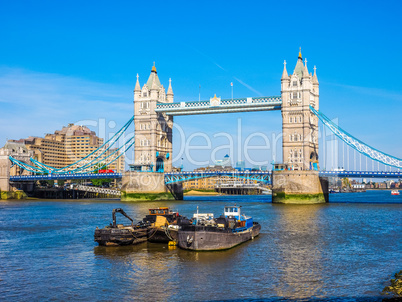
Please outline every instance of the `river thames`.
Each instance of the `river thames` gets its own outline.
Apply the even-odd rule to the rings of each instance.
[[[0,300],[13,301],[107,301],[114,300],[133,301],[195,301],[216,300],[257,301],[312,301],[316,300],[343,301],[382,301],[381,292],[394,274],[402,268],[402,196],[391,196],[390,191],[369,191],[365,193],[331,194],[329,204],[313,205],[272,205],[270,196],[237,196],[185,197],[185,201],[137,203],[123,203],[117,200],[101,201],[5,201],[0,203]],[[229,250],[216,252],[199,252],[187,251],[161,244],[144,243],[128,247],[99,247],[93,240],[95,227],[103,227],[111,222],[112,209],[121,207],[137,222],[147,214],[149,207],[168,206],[189,217],[199,208],[199,212],[212,212],[216,216],[222,213],[224,205],[236,204],[241,205],[244,213],[251,216],[262,225],[260,237]],[[129,222],[124,217],[117,215],[118,222]]]

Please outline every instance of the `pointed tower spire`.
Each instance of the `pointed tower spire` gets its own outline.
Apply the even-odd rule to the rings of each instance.
[[[154,77],[152,81],[151,88],[151,90],[156,89],[157,91],[158,87],[158,86],[156,82],[156,77]]]
[[[300,48],[298,58],[293,74],[295,74],[301,79],[303,75],[304,69],[302,57],[301,50],[301,46]]]
[[[314,84],[318,84],[318,79],[316,73],[316,69],[317,69],[315,65],[314,67],[313,82]]]
[[[287,65],[286,61],[286,59],[283,64],[284,64],[284,67],[282,77],[281,79],[285,79],[288,78],[288,72],[287,74],[286,63]]]
[[[303,77],[309,77],[309,75],[307,65],[307,59],[305,59],[305,63],[303,73]]]
[[[166,99],[168,103],[172,103],[173,101],[174,94],[173,93],[171,82],[171,78],[169,78],[169,84],[166,96]]]
[[[168,88],[167,95],[173,95],[173,92],[171,84],[171,78],[169,78],[169,84]]]
[[[155,65],[155,61],[153,67],[152,65],[151,73],[146,84],[148,87],[148,89],[157,89],[162,86],[161,85],[161,84],[158,77],[157,72]],[[154,86],[155,84],[155,88]]]
[[[139,80],[139,76],[137,72],[137,79],[134,91],[141,91]]]

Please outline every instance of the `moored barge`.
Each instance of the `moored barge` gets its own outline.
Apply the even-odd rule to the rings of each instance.
[[[148,229],[147,233],[148,241],[154,243],[167,243],[171,241],[177,242],[178,238],[177,234],[179,229],[182,222],[187,220],[186,218],[173,211],[167,207],[161,207],[149,209],[149,214],[143,220],[151,223]]]
[[[252,217],[249,217],[241,214],[241,206],[229,206],[224,208],[224,214],[217,218],[213,218],[213,214],[196,214],[194,215],[192,224],[182,224],[178,232],[178,246],[183,249],[198,251],[205,251],[229,249],[242,243],[252,239],[260,234],[261,226],[258,222],[254,222]]]
[[[142,221],[135,225],[133,223],[133,219],[126,214],[123,209],[119,208],[112,210],[112,217],[113,223],[109,223],[111,224],[102,229],[96,228],[94,236],[94,240],[101,246],[117,246],[138,244],[147,240],[147,230],[150,224],[146,222]],[[116,212],[121,214],[131,221],[131,225],[116,224]]]

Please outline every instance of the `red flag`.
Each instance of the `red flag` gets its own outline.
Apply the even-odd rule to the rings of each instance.
[[[233,82],[231,82],[231,86],[233,86]]]

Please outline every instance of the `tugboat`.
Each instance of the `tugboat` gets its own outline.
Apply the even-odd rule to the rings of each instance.
[[[254,222],[252,217],[249,217],[241,214],[241,206],[225,206],[224,210],[224,214],[217,218],[213,218],[213,214],[199,214],[197,209],[197,214],[194,215],[192,224],[182,224],[180,229],[178,231],[178,246],[183,249],[198,251],[205,251],[229,249],[246,241],[250,240],[259,235],[261,226],[258,222]]]
[[[117,246],[137,244],[143,242],[147,240],[147,230],[150,225],[147,221],[142,221],[135,225],[133,223],[133,219],[126,214],[123,209],[117,208],[113,209],[112,213],[113,225],[112,223],[108,226],[102,229],[96,228],[94,236],[94,240],[101,246]],[[131,221],[131,225],[124,225],[116,223],[116,213],[120,213]]]
[[[170,241],[177,242],[178,237],[177,233],[181,223],[189,223],[187,219],[178,213],[173,211],[167,207],[161,207],[149,209],[149,214],[144,218],[144,222],[151,223],[147,233],[148,241],[154,243],[169,243]]]

